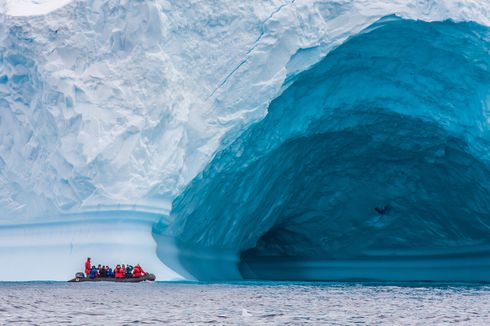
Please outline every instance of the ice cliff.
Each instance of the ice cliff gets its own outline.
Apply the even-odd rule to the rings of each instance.
[[[262,266],[263,257],[276,256],[277,264],[297,268],[324,258],[330,261],[339,256],[357,261],[408,249],[421,250],[421,242],[430,249],[467,248],[483,248],[487,208],[486,113],[488,106],[488,51],[489,1],[266,1],[241,3],[237,1],[111,1],[7,0],[0,6],[0,258],[22,265],[36,259],[47,262],[66,261],[66,268],[55,275],[14,275],[0,270],[0,279],[62,279],[78,269],[79,260],[99,249],[99,261],[140,259],[154,268],[163,280],[179,277],[160,262],[167,263],[184,275],[198,277],[277,277],[272,266]],[[185,257],[209,255],[224,263],[223,275],[196,271],[194,261]],[[372,213],[377,205],[390,205],[389,213],[380,217]],[[374,235],[369,241],[360,241],[367,231]]]

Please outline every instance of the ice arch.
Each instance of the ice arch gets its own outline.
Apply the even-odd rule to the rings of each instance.
[[[490,34],[488,28],[472,23],[437,22],[431,23],[387,17],[346,42],[314,67],[300,75],[271,105],[266,117],[246,130],[232,143],[218,153],[207,167],[174,202],[171,216],[175,221],[169,228],[156,227],[154,231],[156,239],[174,238],[177,246],[174,264],[180,270],[200,279],[245,277],[275,279],[328,280],[350,279],[490,281],[490,167],[488,159],[488,115],[490,92]],[[159,256],[169,262],[163,246],[159,245]]]

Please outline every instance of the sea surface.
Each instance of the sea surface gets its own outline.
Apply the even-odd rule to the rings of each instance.
[[[137,284],[105,283],[0,283],[0,325],[133,325],[137,324],[176,325],[200,324],[245,325],[357,325],[361,324],[374,325],[490,325],[490,286],[486,285],[409,283],[411,284],[298,283],[245,282],[220,284],[200,283],[141,283]]]

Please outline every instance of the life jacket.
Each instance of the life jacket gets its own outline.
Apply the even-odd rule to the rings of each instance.
[[[137,265],[135,268],[134,266],[133,275],[136,278],[138,278],[142,276],[141,270]]]
[[[121,268],[117,268],[115,271],[115,277],[118,278],[124,278],[124,270]]]

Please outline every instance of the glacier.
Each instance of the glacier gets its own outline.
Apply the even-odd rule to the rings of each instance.
[[[401,265],[424,271],[429,261],[438,261],[447,268],[482,266],[473,278],[482,279],[488,265],[485,256],[486,217],[486,110],[488,106],[488,48],[489,4],[487,0],[427,1],[269,1],[242,3],[231,1],[132,1],[0,0],[0,259],[14,262],[23,273],[0,270],[0,280],[64,279],[80,269],[85,256],[109,263],[137,259],[163,279],[291,278],[287,268],[301,279],[338,279],[340,274],[357,279],[364,269],[366,277],[387,279],[371,270],[381,268],[401,279],[408,278]],[[31,263],[59,266],[63,268],[31,272]],[[377,216],[374,207],[390,205],[386,216]],[[464,270],[455,279],[472,280]],[[373,235],[367,243],[361,234],[369,232]],[[411,220],[412,233],[403,218]],[[412,279],[436,277],[423,274]]]

